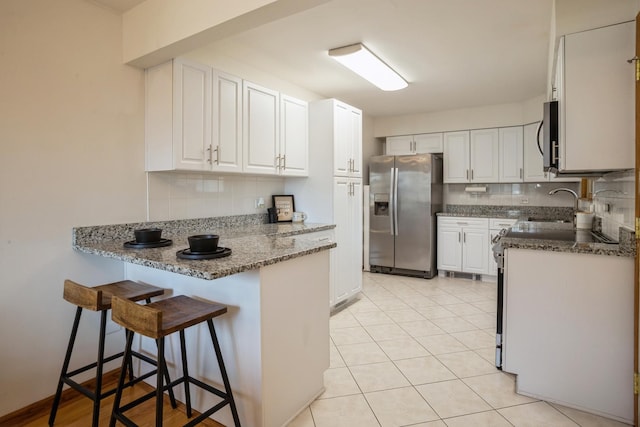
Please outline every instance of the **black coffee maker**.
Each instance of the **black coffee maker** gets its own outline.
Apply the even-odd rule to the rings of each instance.
[[[268,211],[268,222],[271,223],[276,223],[277,221],[277,211],[275,207],[272,207],[267,209]]]

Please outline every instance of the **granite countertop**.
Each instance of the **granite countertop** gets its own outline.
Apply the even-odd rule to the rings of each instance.
[[[474,205],[447,205],[444,212],[439,212],[437,216],[489,218],[499,218],[518,219],[517,228],[524,221],[534,218],[541,220],[554,220],[559,219],[568,223],[543,222],[539,223],[534,221],[535,227],[548,228],[560,227],[564,228],[573,223],[573,208],[567,207],[519,206]],[[566,252],[629,257],[635,256],[635,233],[622,227],[619,230],[619,244],[573,242],[557,240],[549,240],[528,238],[500,237],[500,243],[504,249],[527,249],[560,252]]]
[[[620,227],[619,236],[619,243],[615,244],[598,243],[590,242],[580,242],[580,237],[575,241],[549,240],[544,239],[511,237],[501,236],[498,242],[504,250],[511,249],[524,249],[574,253],[610,256],[635,257],[635,233]],[[536,225],[545,229],[562,228],[566,228],[566,225],[560,224],[547,223]],[[518,223],[515,228],[523,227]],[[585,233],[591,233],[588,229]]]
[[[533,217],[543,219],[561,219],[571,221],[573,220],[573,208],[567,207],[526,206],[479,205],[446,205],[445,210],[437,214],[437,216],[464,217],[511,219],[525,219]]]
[[[333,229],[336,225],[312,223],[282,223],[270,224],[260,223],[262,216],[247,215],[242,218],[228,217],[156,222],[148,222],[74,228],[72,245],[75,250],[189,276],[211,280],[254,269],[337,247],[333,240],[322,240],[312,233]],[[186,260],[177,258],[176,252],[189,247],[187,237],[196,234],[220,234],[219,246],[231,249],[232,254],[226,257],[209,260]],[[163,229],[162,238],[173,240],[172,245],[158,248],[132,249],[123,247],[125,242],[134,240],[133,229],[158,227]]]

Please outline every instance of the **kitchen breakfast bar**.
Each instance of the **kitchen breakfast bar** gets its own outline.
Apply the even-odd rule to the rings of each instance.
[[[143,282],[167,289],[166,295],[186,295],[228,305],[228,313],[215,319],[216,327],[229,378],[243,426],[262,427],[283,426],[292,419],[324,390],[323,373],[329,366],[329,264],[331,248],[335,247],[333,225],[294,223],[265,224],[263,215],[242,216],[124,224],[73,228],[73,248],[78,251],[123,261],[123,278]],[[206,326],[187,333],[188,362],[193,375],[218,386],[222,384]],[[206,233],[219,234],[219,246],[232,250],[230,256],[207,260],[187,260],[177,258],[177,252],[188,248],[187,236]],[[133,239],[135,229],[161,227],[167,246],[139,249],[126,248],[124,244]],[[167,342],[166,358],[172,377],[181,370],[179,339],[170,335]],[[191,398],[195,409],[206,408],[215,403],[209,395],[193,389]],[[141,352],[156,356],[156,345],[151,339],[136,337],[136,344]],[[230,410],[224,409],[212,417],[226,426],[232,424]],[[175,390],[177,399],[183,400],[183,391],[178,386]]]

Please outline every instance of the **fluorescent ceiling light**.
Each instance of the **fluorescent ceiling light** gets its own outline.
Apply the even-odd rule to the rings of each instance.
[[[360,43],[356,44],[329,50],[329,55],[339,62],[379,88],[385,91],[393,91],[405,88],[409,85],[402,77],[386,64]]]

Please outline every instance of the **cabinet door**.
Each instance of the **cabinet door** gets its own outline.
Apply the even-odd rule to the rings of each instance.
[[[462,271],[462,227],[438,225],[437,238],[437,266],[438,270],[453,271]]]
[[[499,182],[499,133],[498,129],[481,129],[479,130],[472,130],[470,134],[471,139],[470,142],[470,181],[475,182],[486,183]]]
[[[213,89],[212,116],[212,143],[208,150],[208,161],[213,171],[236,172],[242,172],[242,79],[214,70],[212,75]]]
[[[459,132],[450,132],[444,133],[443,178],[444,183],[462,183],[469,182],[469,139],[470,135],[469,131],[463,131]]]
[[[487,228],[480,229],[472,228],[463,228],[462,233],[462,241],[463,239],[462,250],[462,271],[470,273],[483,274],[487,274],[487,264],[489,233]]]
[[[335,264],[331,266],[332,270],[332,305],[348,297],[351,284],[349,283],[353,276],[351,273],[353,259],[351,255],[353,241],[350,226],[351,218],[349,214],[351,183],[349,179],[345,177],[336,177],[334,181],[333,205],[334,209],[335,234],[337,247],[331,250],[335,251]]]
[[[206,66],[181,59],[174,59],[173,93],[174,97],[173,102],[173,127],[174,161],[175,169],[190,170],[204,170],[208,169],[206,149],[210,147],[211,135],[211,69]]]
[[[561,171],[633,169],[635,166],[635,123],[634,110],[635,78],[634,67],[627,65],[627,60],[635,55],[635,22],[628,22],[573,34],[566,35],[564,39],[564,63],[563,100],[560,104],[564,117],[564,133],[560,139]]]
[[[257,85],[250,82],[243,81],[243,168],[245,172],[249,172],[273,175],[277,173],[277,160],[279,144],[279,96],[278,92]]]
[[[307,102],[285,95],[281,95],[281,103],[280,107],[281,123],[280,155],[281,159],[280,171],[282,175],[293,176],[308,176],[308,106]]]
[[[426,153],[443,153],[443,133],[430,133],[428,134],[422,134],[414,135],[414,152],[419,154]]]
[[[334,130],[334,176],[348,176],[351,166],[351,142],[353,135],[351,127],[352,122],[351,113],[351,108],[347,105],[336,101],[334,112],[334,121],[335,125]]]
[[[523,182],[523,126],[514,126],[516,127],[499,128],[499,178],[500,182]]]
[[[349,145],[350,146],[349,150],[351,162],[351,169],[350,176],[357,177],[362,177],[362,112],[359,110],[352,107],[350,111],[351,133],[351,137]]]
[[[363,240],[363,189],[361,179],[352,179],[350,182],[351,187],[349,201],[349,219],[350,223],[349,228],[351,241],[350,246],[351,249],[349,266],[351,274],[348,290],[349,296],[354,295],[362,290]]]
[[[409,135],[403,136],[386,137],[385,154],[388,155],[409,155],[414,153],[413,148],[413,136]]]
[[[539,150],[537,136],[539,122],[535,122],[524,126],[523,133],[523,158],[524,182],[541,182],[548,181],[549,178],[547,173],[543,171],[543,157]],[[543,130],[541,128],[540,139],[542,143]]]

